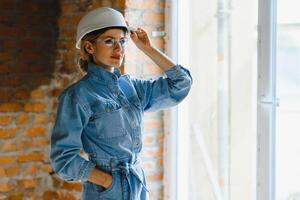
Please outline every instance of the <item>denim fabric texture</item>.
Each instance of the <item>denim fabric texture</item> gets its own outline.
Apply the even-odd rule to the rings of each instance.
[[[165,75],[155,79],[143,80],[132,78],[127,74],[121,75],[119,70],[115,68],[113,74],[103,68],[92,63],[89,63],[88,72],[84,77],[63,91],[59,98],[59,104],[55,123],[52,131],[51,140],[51,149],[50,156],[53,169],[61,178],[67,181],[74,182],[81,181],[83,185],[82,199],[87,200],[95,200],[99,199],[104,200],[147,200],[149,197],[145,175],[140,163],[140,155],[143,145],[142,139],[143,135],[143,113],[149,111],[156,111],[174,106],[181,102],[189,93],[192,83],[192,78],[189,71],[180,65],[176,65],[164,73]],[[88,181],[91,172],[95,167],[113,175],[113,184],[107,189]],[[88,156],[88,159],[83,158],[79,152],[83,149]]]

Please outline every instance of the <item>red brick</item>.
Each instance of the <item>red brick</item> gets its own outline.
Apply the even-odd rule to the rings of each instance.
[[[112,7],[112,1],[110,0],[104,0],[98,1],[94,0],[93,2],[92,0],[92,6],[93,8],[102,7]]]
[[[17,45],[17,41],[15,40],[7,39],[3,41],[3,48],[6,49],[10,49],[15,48],[19,45]]]
[[[40,99],[45,97],[45,95],[44,91],[37,89],[35,91],[34,89],[31,93],[31,98],[36,99]]]
[[[49,121],[48,117],[44,116],[46,115],[38,114],[40,115],[35,115],[34,122],[36,124],[45,124],[47,121],[48,119]]]
[[[10,101],[13,97],[13,95],[11,91],[7,89],[0,89],[0,98],[1,100],[6,102]]]
[[[61,33],[60,34],[65,38],[69,38],[70,39],[75,38],[76,33],[75,29],[65,28],[62,27],[61,29]]]
[[[125,3],[127,0],[117,0],[113,1],[113,7],[119,9],[120,10],[121,9],[122,10],[126,8]]]
[[[21,29],[15,26],[16,27],[8,27],[0,26],[0,31],[2,36],[3,35],[11,37],[15,37],[20,36],[21,32]]]
[[[41,140],[36,140],[35,143],[36,146],[39,147],[47,147],[50,143],[51,142],[47,139],[39,139]]]
[[[8,168],[5,170],[5,174],[8,178],[9,177],[17,176],[20,172],[21,171],[20,167],[16,166]]]
[[[25,174],[28,175],[33,175],[38,173],[40,168],[38,165],[31,165],[27,167],[24,171]]]
[[[13,77],[5,76],[6,77],[1,77],[0,82],[0,86],[6,86],[4,87],[13,86],[20,86],[22,83],[23,82],[21,77],[20,76],[16,77],[17,76]]]
[[[19,90],[15,92],[14,95],[15,98],[20,100],[21,99],[28,99],[29,97],[28,91],[23,90]]]
[[[17,124],[19,125],[23,125],[28,123],[29,122],[29,118],[28,115],[21,114],[23,115],[19,115],[17,120]]]
[[[44,73],[50,70],[43,65],[31,65],[29,71],[30,69],[30,73],[34,73],[39,74],[40,73]]]
[[[21,53],[20,56],[20,60],[23,60],[25,62],[31,61],[35,61],[40,59],[40,54],[37,53],[39,52],[35,52],[32,50],[30,51],[26,51]]]
[[[42,161],[44,160],[44,156],[43,153],[39,152],[31,152],[33,153],[24,154],[19,156],[18,158],[18,162],[27,162],[38,161]]]
[[[6,174],[5,169],[0,167],[0,176],[2,177],[6,176]]]
[[[25,104],[24,109],[25,112],[41,112],[45,111],[46,107],[46,105],[41,103],[32,103],[34,104],[27,103],[29,104]]]
[[[6,64],[0,64],[0,74],[2,74],[6,73],[11,72],[11,67],[10,67]]]
[[[17,194],[13,194],[8,197],[8,200],[23,200],[24,198],[23,194],[19,193]]]
[[[11,124],[14,118],[10,116],[0,116],[0,126],[5,126]]]
[[[39,127],[35,128],[31,128],[26,131],[26,136],[33,137],[39,136],[43,136],[47,133],[46,132],[45,128]]]
[[[33,84],[36,85],[48,85],[50,82],[50,77],[38,77],[33,80],[32,81]]]
[[[6,139],[15,137],[17,133],[17,129],[0,129],[0,139]]]
[[[0,183],[0,192],[9,192],[13,190],[15,186],[11,184],[7,183]]]
[[[17,146],[16,141],[6,141],[2,147],[1,150],[3,152],[8,152],[17,151]]]
[[[74,3],[66,3],[61,5],[61,9],[62,13],[67,14],[73,15],[74,13],[77,9],[77,5]]]
[[[36,148],[43,148],[47,147],[50,143],[49,139],[42,138],[38,140],[37,139],[33,140],[31,139],[27,140],[23,140],[19,145],[18,143],[18,149],[21,150],[25,150],[33,146]]]
[[[3,103],[5,104],[0,104],[0,112],[18,112],[22,110],[22,106],[21,104],[13,103]]]
[[[13,156],[4,156],[0,157],[0,165],[3,164],[8,164],[15,163],[17,158]]]
[[[20,9],[25,11],[26,9],[26,12],[31,13],[37,13],[41,12],[40,9],[39,4],[35,3],[28,3],[24,4],[20,4]]]
[[[37,179],[27,179],[25,180],[19,180],[18,182],[18,186],[25,189],[34,188],[38,187],[40,181]]]

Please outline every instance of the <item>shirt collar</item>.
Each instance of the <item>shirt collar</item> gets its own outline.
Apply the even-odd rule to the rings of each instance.
[[[107,84],[118,83],[118,79],[121,75],[120,71],[118,68],[114,68],[114,72],[113,73],[100,66],[93,63],[94,62],[89,62],[88,65],[88,75],[90,75],[95,78],[96,78],[101,82]]]

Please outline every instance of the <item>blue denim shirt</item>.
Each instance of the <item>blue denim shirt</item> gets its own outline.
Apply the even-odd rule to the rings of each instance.
[[[143,145],[142,140],[143,131],[142,124],[142,116],[145,111],[156,111],[175,106],[186,97],[191,87],[192,79],[188,70],[179,65],[176,65],[164,73],[167,75],[156,79],[144,80],[135,79],[126,74],[121,76],[119,70],[115,68],[114,74],[90,62],[88,68],[88,73],[80,80],[66,89],[59,97],[59,104],[56,119],[51,138],[51,161],[54,171],[58,173],[62,178],[68,181],[87,181],[93,168],[97,165],[109,166],[111,161],[123,160],[127,162],[136,162],[138,158]],[[89,156],[89,160],[84,159],[80,154],[82,148]]]

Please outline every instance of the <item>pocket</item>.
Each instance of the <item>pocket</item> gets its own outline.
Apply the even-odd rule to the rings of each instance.
[[[114,188],[116,181],[116,174],[114,173],[112,173],[112,181],[111,185],[107,188],[106,189],[103,187],[102,186],[98,187],[100,190],[99,192],[104,195],[105,194],[106,194],[112,191]]]
[[[88,190],[90,191],[97,192],[97,194],[105,195],[106,194],[112,191],[114,188],[116,180],[115,174],[113,172],[112,174],[112,182],[110,186],[106,189],[102,186],[98,185],[88,181],[88,182],[85,183]]]
[[[94,115],[94,121],[98,138],[105,139],[109,139],[117,137],[124,136],[126,133],[125,129],[125,125],[124,114],[122,108],[118,106],[108,104],[105,108],[105,112],[102,112]]]

